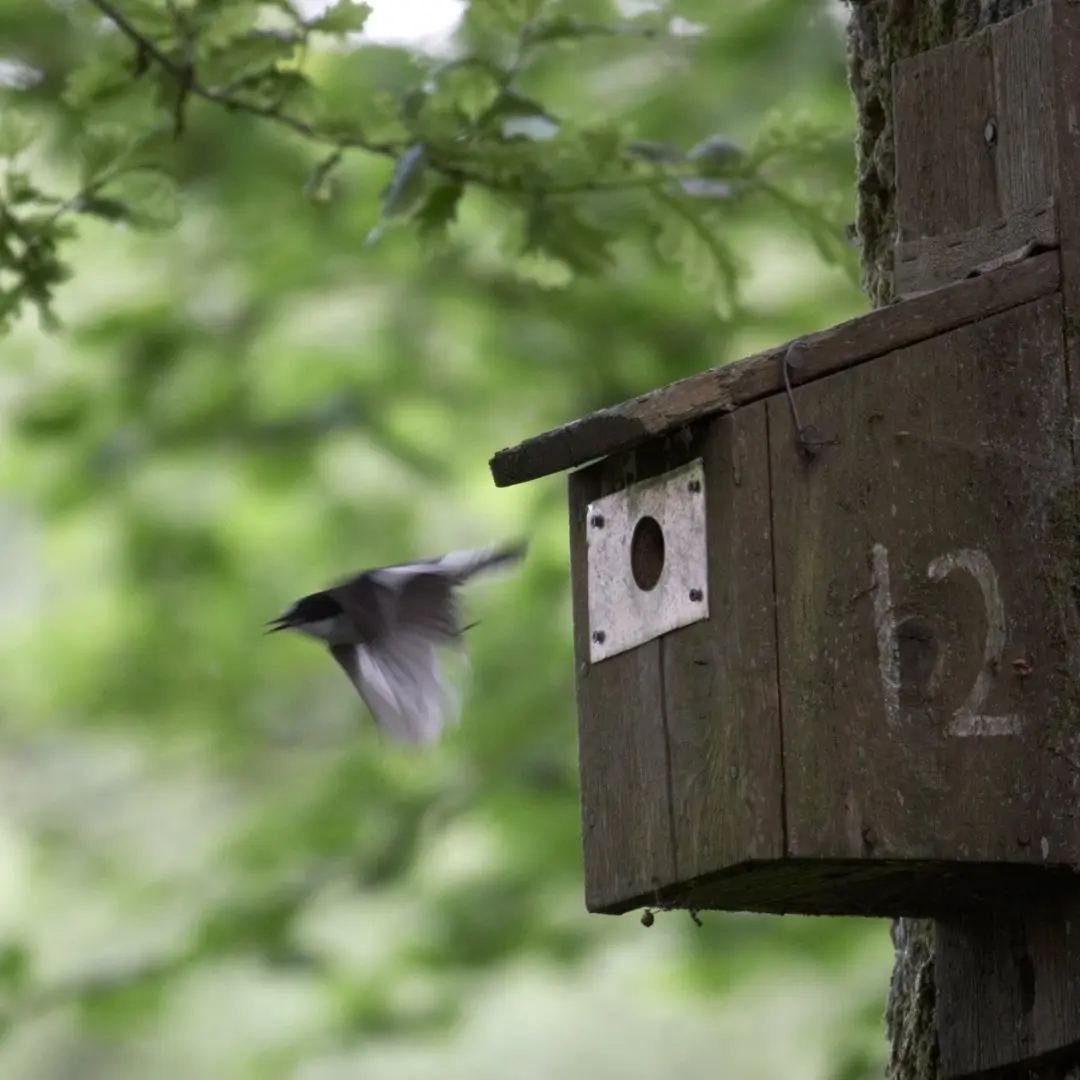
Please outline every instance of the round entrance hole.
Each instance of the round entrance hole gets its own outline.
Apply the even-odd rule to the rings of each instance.
[[[635,583],[643,591],[650,591],[655,587],[663,571],[665,556],[665,545],[663,532],[658,522],[652,516],[645,516],[636,524],[631,541],[631,569]]]

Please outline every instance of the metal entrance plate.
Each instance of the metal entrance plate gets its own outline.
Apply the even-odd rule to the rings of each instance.
[[[673,630],[709,617],[706,526],[706,500],[703,462],[699,458],[685,466],[591,502],[586,520],[590,657],[592,663],[629,650]]]

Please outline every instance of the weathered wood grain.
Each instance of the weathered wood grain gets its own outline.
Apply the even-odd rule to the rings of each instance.
[[[726,366],[704,371],[611,408],[605,409],[496,453],[489,464],[496,486],[509,486],[555,473],[631,448],[710,414],[730,411],[783,390],[781,363],[790,343]],[[1057,252],[1048,252],[982,276],[873,312],[801,339],[803,364],[799,372],[800,384],[818,379],[1052,293],[1060,286],[1060,273]]]
[[[587,907],[612,914],[661,899],[680,881],[754,858],[780,858],[783,853],[782,784],[771,557],[768,462],[764,403],[738,414],[697,426],[680,438],[663,438],[570,475],[572,569],[578,685],[580,767]],[[586,530],[587,503],[600,496],[699,458],[704,462],[709,557],[710,619],[677,630],[633,650],[589,665]]]
[[[1059,247],[1057,209],[1051,198],[1038,205],[1017,211],[1009,217],[967,231],[898,242],[895,251],[895,290],[901,298],[943,287],[973,274],[1028,257],[1032,254]]]
[[[988,28],[993,62],[994,111],[991,117],[996,126],[996,140],[992,148],[998,208],[1003,217],[1008,218],[1043,204],[1055,192],[1058,151],[1055,107],[1053,47],[1054,25],[1059,16],[1051,2],[1033,6]]]
[[[893,69],[893,120],[896,144],[896,213],[902,239],[914,239],[946,233],[963,233],[1003,216],[998,205],[994,148],[985,142],[984,127],[994,116],[993,62],[989,35],[981,34],[898,61]]]
[[[994,913],[971,914],[936,927],[937,1019],[942,1076],[951,1078],[1028,1070],[1055,1058],[1075,1061],[1080,1045],[1080,911],[1075,907],[1053,907],[1044,902],[1025,907],[1003,905]],[[1055,0],[1023,13],[1027,39],[1015,33],[1005,38],[1013,46],[1011,53],[995,42],[995,56],[1011,69],[1011,93],[998,95],[1030,129],[1031,156],[1010,180],[1014,202],[1043,189],[1049,172],[1057,206],[1062,284],[1063,337],[1073,417],[1080,415],[1080,69],[1080,6]],[[1058,667],[1068,681],[1072,707],[1044,735],[1044,746],[1071,772],[1072,786],[1058,797],[1067,824],[1073,825],[1080,767],[1080,730],[1075,695],[1080,683],[1080,621],[1078,577],[1080,570],[1080,503],[1076,494],[1055,513],[1058,534],[1043,553],[1051,589],[1044,618],[1059,642]],[[1036,788],[1047,781],[1034,772],[1029,781]],[[1031,536],[1034,544],[1046,543],[1042,537]]]
[[[1065,647],[1054,619],[1055,559],[1061,506],[1075,500],[1069,404],[1061,332],[1061,299],[1051,296],[794,391],[801,417],[838,441],[808,465],[796,454],[789,405],[780,397],[769,402],[788,853],[792,858],[941,860],[1067,866],[1080,862],[1080,830],[1075,819],[1078,774],[1059,753],[1061,731],[1072,728],[1077,696],[1064,671]],[[962,708],[979,682],[988,690],[970,716]],[[1001,632],[1000,648],[991,646],[995,624]]]
[[[1080,1042],[1080,908],[1058,907],[1036,902],[1029,907],[983,911],[940,923],[936,929],[935,953],[937,980],[936,1012],[942,1077],[948,1078],[979,1075],[1058,1054]]]
[[[999,905],[998,911],[967,915],[936,926],[937,1025],[942,1075],[947,1078],[1020,1072],[1035,1075],[1036,1067],[1054,1061],[1075,1062],[1080,1046],[1080,910],[1076,905],[1053,907],[1044,899],[1027,907]],[[1025,12],[1026,25],[1036,36],[1032,47],[1014,49],[1012,103],[1027,124],[1038,113],[1033,139],[1042,150],[1014,180],[1017,190],[1043,189],[1045,170],[1050,170],[1057,205],[1062,283],[1063,338],[1073,417],[1079,415],[1080,333],[1080,15],[1077,4],[1054,1]],[[1051,589],[1045,617],[1060,643],[1059,667],[1068,681],[1072,706],[1046,734],[1044,745],[1072,774],[1072,790],[1061,793],[1062,812],[1073,825],[1080,767],[1080,732],[1075,694],[1080,684],[1080,615],[1077,584],[1080,566],[1080,504],[1076,494],[1056,512],[1058,534],[1044,553]],[[1030,784],[1040,786],[1045,779],[1033,773]],[[1040,1075],[1052,1075],[1054,1070],[1039,1068]],[[1039,95],[1033,105],[1022,98]],[[997,46],[994,54],[1009,57]]]
[[[897,162],[897,217],[901,235],[895,253],[894,288],[897,295],[914,294],[962,279],[978,268],[1025,248],[1048,248],[1057,246],[1055,193],[1056,144],[1052,50],[1053,5],[1040,4],[986,29],[983,33],[898,62],[893,74]]]
[[[665,636],[662,646],[678,880],[685,881],[752,861],[783,858],[783,787],[773,592],[767,432],[764,402],[708,423],[699,444],[705,467],[709,547],[710,618]]]
[[[593,665],[589,663],[588,573],[586,532],[588,504],[594,499],[625,487],[637,477],[635,462],[609,459],[568,477],[571,567],[579,740],[579,762],[586,907],[591,911],[621,911],[676,880],[659,640]]]
[[[1061,292],[1064,314],[1064,334],[1074,416],[1080,416],[1080,5],[1056,1],[1050,6],[1052,21],[1050,35],[1053,47],[1054,97],[1051,113],[1055,128],[1055,142],[1057,147],[1056,196],[1060,205],[1059,226],[1061,237],[1060,264],[1062,268]],[[1073,675],[1080,683],[1080,617],[1074,606],[1073,616],[1078,655],[1074,659]],[[1074,452],[1080,462],[1080,447],[1076,447],[1074,430]]]

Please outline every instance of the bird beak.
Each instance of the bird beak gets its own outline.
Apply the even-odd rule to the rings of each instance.
[[[264,631],[268,634],[283,630],[288,629],[290,625],[286,616],[282,615],[263,625],[270,628]]]

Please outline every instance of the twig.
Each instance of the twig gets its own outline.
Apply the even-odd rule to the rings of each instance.
[[[230,111],[241,112],[275,122],[310,140],[345,148],[363,149],[379,155],[396,158],[401,150],[395,143],[374,143],[355,137],[332,137],[321,132],[305,121],[282,111],[278,106],[264,105],[234,97],[230,93],[204,86],[196,79],[193,62],[178,63],[150,39],[140,32],[110,0],[88,0],[134,44],[141,54],[150,58],[171,76],[184,93],[221,106]]]

